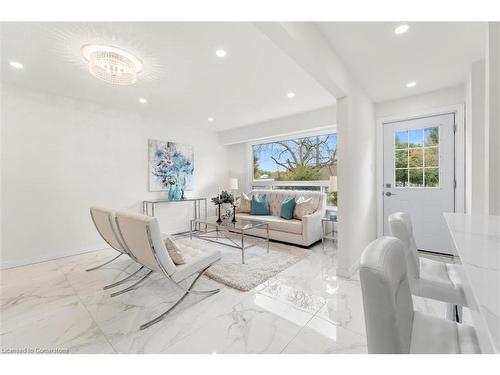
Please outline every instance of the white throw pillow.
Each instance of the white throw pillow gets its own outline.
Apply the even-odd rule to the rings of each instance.
[[[185,259],[182,252],[177,246],[174,241],[172,237],[168,237],[164,239],[164,243],[170,256],[172,260],[175,265],[181,265],[186,263]]]
[[[238,210],[238,212],[243,213],[250,213],[251,209],[251,201],[249,197],[244,193],[242,193],[240,199]]]
[[[302,220],[303,216],[311,214],[315,211],[312,205],[312,198],[307,198],[307,199],[302,196],[296,200],[296,203],[294,211],[294,218],[297,219]]]

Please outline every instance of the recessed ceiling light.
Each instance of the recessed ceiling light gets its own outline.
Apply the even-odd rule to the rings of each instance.
[[[215,53],[217,57],[222,58],[226,56],[227,54],[227,52],[226,51],[222,49],[217,49]]]
[[[143,104],[147,103],[147,99],[145,98],[139,98],[139,102]]]
[[[16,69],[23,69],[24,67],[24,65],[23,64],[16,61],[11,61],[10,64],[10,66]]]
[[[295,93],[291,91],[287,93],[287,97],[290,98],[291,98],[295,97]]]
[[[207,122],[213,122],[214,120],[214,118],[210,117],[209,116],[207,120],[209,121]]]
[[[412,81],[408,82],[406,86],[409,88],[415,87],[416,86],[416,82],[415,81]]]
[[[409,25],[405,24],[403,24],[395,28],[394,33],[397,35],[403,34],[409,30]]]

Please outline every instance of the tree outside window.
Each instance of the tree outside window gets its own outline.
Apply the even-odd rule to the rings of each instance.
[[[331,175],[337,175],[337,159],[336,155],[337,143],[337,139],[336,134],[328,134],[254,145],[252,146],[253,155],[253,174],[254,180],[292,181],[327,181]],[[328,204],[332,205],[336,205],[336,193],[328,193]],[[300,189],[318,190],[319,186],[304,186]]]

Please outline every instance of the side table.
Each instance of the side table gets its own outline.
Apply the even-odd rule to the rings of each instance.
[[[329,216],[321,219],[322,231],[322,246],[324,253],[325,251],[325,239],[330,239],[334,241],[334,243],[337,242],[337,225],[338,223],[336,219],[337,218],[333,219]],[[329,223],[331,224],[331,229],[330,231],[328,227],[330,226]]]

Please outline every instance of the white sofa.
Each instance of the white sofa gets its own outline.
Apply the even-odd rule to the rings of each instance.
[[[252,215],[249,213],[236,213],[236,219],[248,219],[265,222],[269,224],[269,239],[291,243],[303,246],[308,246],[322,239],[322,233],[321,218],[325,217],[326,203],[326,195],[322,192],[302,190],[253,190],[248,195],[250,199],[253,194],[266,194],[269,202],[271,215]],[[312,198],[312,204],[315,211],[313,214],[305,215],[302,220],[294,219],[288,220],[280,217],[281,202],[288,197],[293,197],[297,200],[301,196],[305,198]],[[261,228],[257,228],[247,232],[250,234],[260,237],[266,237],[266,230]]]

